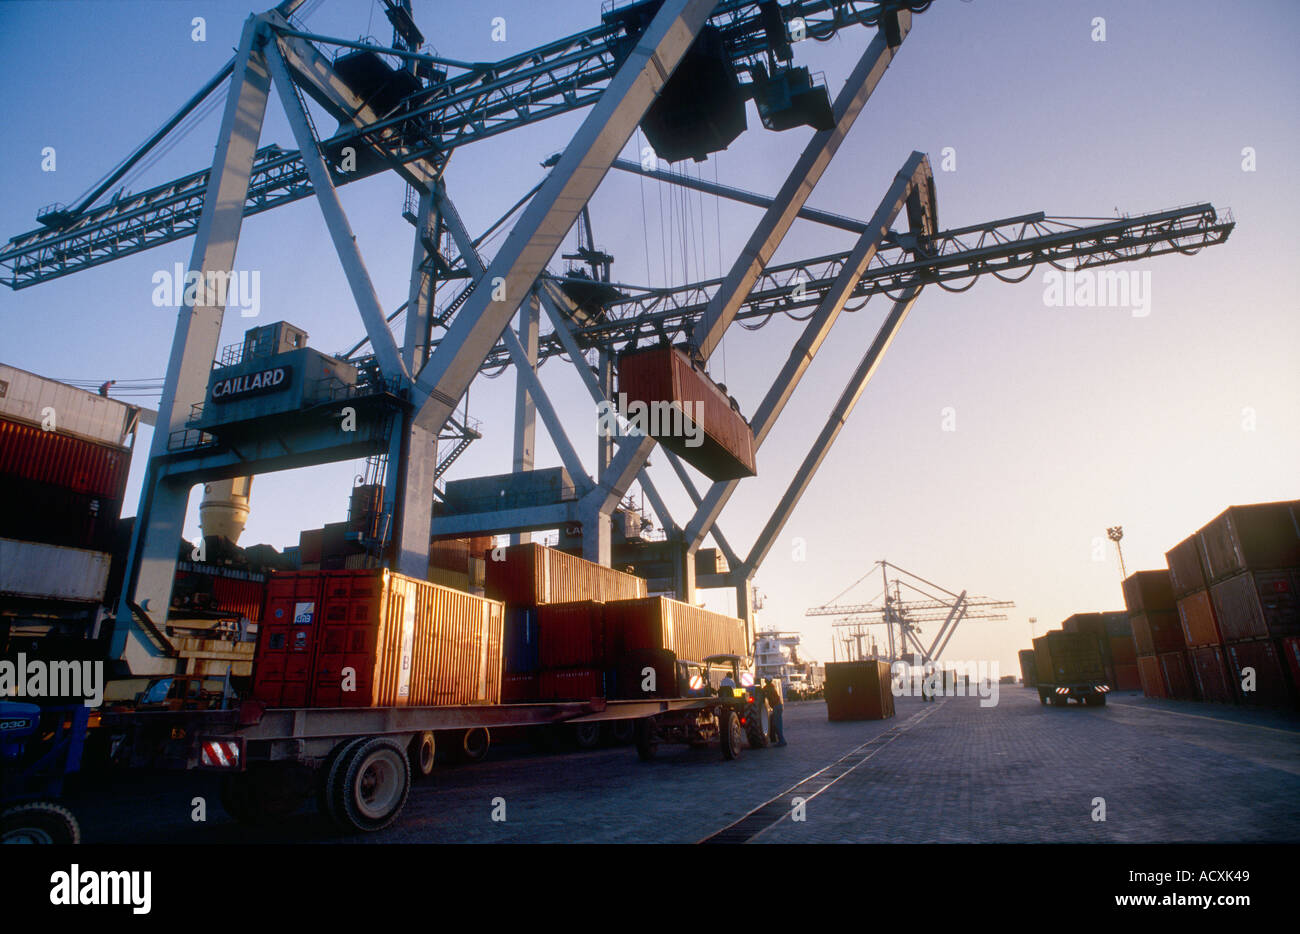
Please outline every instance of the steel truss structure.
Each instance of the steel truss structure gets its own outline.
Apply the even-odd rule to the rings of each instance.
[[[934,180],[925,154],[910,154],[867,221],[812,210],[805,204],[929,0],[668,0],[648,5],[637,29],[616,9],[598,27],[494,63],[464,63],[416,51],[410,40],[385,48],[313,34],[292,18],[302,0],[289,0],[246,21],[237,53],[216,77],[79,204],[42,211],[40,229],[13,238],[0,254],[4,283],[21,289],[191,235],[196,237],[189,269],[203,275],[231,271],[243,218],[311,195],[317,200],[366,333],[347,356],[370,374],[357,401],[366,404],[365,430],[342,438],[330,403],[240,450],[197,436],[189,424],[192,406],[202,404],[225,308],[181,307],[118,617],[114,649],[139,674],[168,668],[147,619],[168,607],[189,490],[195,482],[364,457],[387,457],[385,504],[393,531],[385,561],[398,571],[424,577],[431,534],[510,533],[520,540],[533,530],[580,527],[584,556],[609,564],[612,514],[637,482],[679,550],[678,597],[695,600],[695,552],[710,535],[728,559],[739,614],[752,625],[753,578],[925,286],[962,291],[984,274],[1021,282],[1037,264],[1099,266],[1176,251],[1190,253],[1226,240],[1234,221],[1205,204],[1137,217],[1087,221],[1034,214],[944,231],[938,225]],[[759,537],[742,556],[724,537],[716,522],[740,481],[716,482],[702,491],[676,456],[664,451],[696,511],[677,523],[644,469],[655,440],[635,433],[600,439],[597,470],[586,469],[536,371],[544,359],[567,355],[595,404],[611,400],[617,354],[644,341],[686,341],[694,358],[706,363],[733,322],[754,330],[775,314],[801,312],[802,332],[749,422],[761,447],[841,313],[882,293],[892,304]],[[715,30],[737,70],[774,40],[788,44],[794,22],[810,37],[821,40],[859,24],[876,30],[831,106],[831,125],[811,135],[776,194],[770,197],[642,167],[617,158],[705,26]],[[610,168],[644,173],[763,208],[763,214],[726,276],[672,288],[619,290],[594,317],[574,305],[548,266]],[[477,374],[512,366],[517,377],[513,470],[531,471],[539,415],[577,489],[570,503],[433,516],[435,481],[478,432],[456,409]],[[506,216],[519,215],[492,257],[465,227],[443,177],[455,148],[584,107],[588,115],[546,175]],[[382,309],[336,189],[379,171],[396,171],[412,192],[404,216],[415,228],[408,299],[395,313]],[[212,167],[140,194],[98,201],[122,175],[223,82],[229,87]],[[420,78],[399,101],[382,104],[339,72],[323,48],[368,50],[398,62]],[[794,221],[800,217],[848,230],[859,237],[851,250],[785,264],[770,263]],[[297,150],[259,144],[272,87],[289,119]],[[321,140],[306,97],[339,123],[339,131]],[[452,438],[453,450],[438,461],[438,439]],[[350,147],[358,158],[355,172],[339,159]]]

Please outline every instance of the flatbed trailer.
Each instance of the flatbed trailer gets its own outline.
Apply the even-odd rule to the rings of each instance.
[[[746,698],[709,696],[516,704],[431,707],[335,708],[271,708],[252,700],[229,710],[106,713],[100,721],[114,765],[130,768],[196,769],[223,773],[222,802],[229,815],[244,823],[262,823],[287,817],[315,794],[320,811],[342,827],[354,831],[378,831],[396,820],[406,801],[413,777],[432,773],[437,733],[481,734],[485,745],[490,729],[635,720],[639,737],[655,734],[658,721],[697,717],[713,722],[745,707]],[[724,756],[734,759],[733,748],[724,742]]]

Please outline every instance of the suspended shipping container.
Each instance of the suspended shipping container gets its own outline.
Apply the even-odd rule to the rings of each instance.
[[[642,579],[536,543],[509,546],[502,553],[503,560],[487,560],[486,565],[486,591],[489,598],[520,606],[536,606],[553,603],[569,603],[589,600],[600,602],[646,597],[646,582]]]
[[[0,481],[15,478],[35,481],[75,493],[92,495],[120,501],[123,497],[132,454],[129,449],[96,443],[34,426],[0,418]]]
[[[832,721],[877,720],[891,718],[896,714],[889,665],[881,660],[860,662],[834,662],[826,664],[824,691],[827,703],[828,719]]]
[[[754,438],[752,430],[729,395],[694,364],[688,355],[676,347],[662,346],[625,353],[618,359],[619,388],[630,407],[621,414],[635,422],[636,412],[645,412],[648,422],[635,426],[715,481],[755,476],[756,471]]]
[[[87,441],[121,448],[125,446],[134,427],[138,410],[120,401],[92,393],[0,363],[0,420],[23,422],[38,428],[47,423],[46,410],[53,412],[55,432]]]

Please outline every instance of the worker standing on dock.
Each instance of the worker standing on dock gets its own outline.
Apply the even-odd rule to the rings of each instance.
[[[771,708],[771,737],[777,746],[787,746],[783,728],[783,700],[780,691],[771,679],[764,679],[763,694]]]

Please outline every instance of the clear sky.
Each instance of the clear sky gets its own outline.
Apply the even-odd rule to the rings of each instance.
[[[1165,551],[1230,504],[1300,497],[1300,332],[1295,285],[1297,181],[1300,6],[1286,0],[1223,4],[1214,0],[971,0],[940,0],[923,14],[809,204],[865,218],[912,149],[928,152],[934,164],[941,226],[952,227],[1039,210],[1057,216],[1115,216],[1204,201],[1234,210],[1238,226],[1227,244],[1193,256],[1172,255],[1120,267],[1150,274],[1150,314],[1138,318],[1125,309],[1048,307],[1041,270],[1016,286],[988,279],[962,295],[926,290],[758,576],[763,624],[802,630],[813,655],[830,658],[829,620],[802,617],[885,558],[942,585],[1016,601],[1007,623],[967,623],[944,653],[951,660],[996,659],[1010,672],[1037,616],[1039,634],[1073,612],[1122,608],[1118,567],[1109,544],[1095,561],[1095,540],[1120,523],[1129,570],[1163,566]],[[0,236],[32,229],[38,207],[74,199],[144,139],[226,61],[252,4],[245,2],[0,3],[0,83],[6,90],[6,132],[0,135]],[[188,261],[192,241],[182,241],[16,293],[0,289],[0,361],[55,378],[89,380],[162,377],[176,314],[150,304],[152,273]],[[629,282],[683,282],[683,254],[695,279],[731,265],[759,211],[702,196],[685,201],[696,234],[686,248],[682,214],[661,213],[668,189],[612,172],[591,202],[598,244],[615,256],[614,277]],[[312,346],[335,353],[363,333],[316,205],[309,199],[246,221],[236,265],[262,272],[261,323],[284,318],[308,330]],[[760,477],[743,485],[723,516],[722,528],[742,553],[757,534],[888,306],[879,298],[842,320],[759,455]],[[465,3],[414,0],[417,20],[438,53],[467,61],[500,58],[597,23],[601,5],[595,1]],[[563,147],[584,114],[554,119],[457,152],[448,169],[449,190],[471,230],[482,230],[543,175],[538,163]],[[355,462],[257,478],[244,543],[296,544],[298,529],[344,518]],[[392,309],[406,298],[411,246],[398,181],[377,178],[345,187],[341,195],[382,302]],[[750,130],[726,151],[689,171],[746,189],[774,193],[810,131],[765,132],[750,108]],[[751,415],[799,329],[779,320],[757,333],[732,329],[711,367]],[[457,463],[455,477],[509,470],[513,377],[475,382],[468,406],[486,433]],[[584,457],[594,464],[593,409],[570,368],[554,360],[541,371]],[[218,119],[215,113],[127,188],[136,191],[209,165]],[[796,57],[838,90],[872,33],[858,26],[827,42],[796,45]],[[329,0],[309,17],[312,30],[346,38],[390,35],[376,2]],[[850,247],[853,237],[799,221],[777,256],[786,260]],[[687,500],[661,457],[651,471],[683,524]],[[261,140],[294,146],[276,99]],[[228,313],[222,343],[235,343],[250,320]],[[125,512],[133,513],[144,459],[136,458]],[[539,466],[559,463],[539,430]],[[56,148],[57,171],[41,172],[42,148]],[[206,42],[191,41],[193,16],[206,18]],[[871,581],[845,597],[870,600],[880,588]],[[955,171],[939,171],[944,147],[956,150]],[[505,42],[493,42],[491,19],[506,18]],[[733,605],[728,591],[706,594],[719,610]],[[1105,42],[1094,41],[1095,17],[1105,18]],[[1255,151],[1255,171],[1243,171],[1244,148]],[[956,431],[944,431],[944,409],[954,409]],[[197,534],[198,509],[191,508],[186,534]]]

